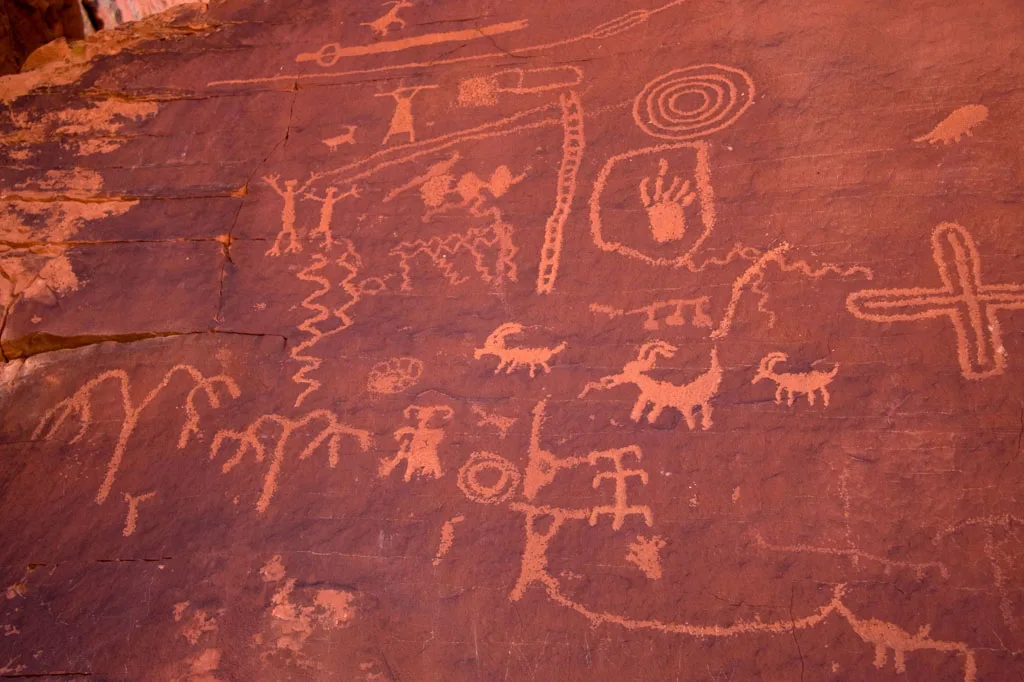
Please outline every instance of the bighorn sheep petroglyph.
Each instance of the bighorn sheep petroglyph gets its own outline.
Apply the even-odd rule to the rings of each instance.
[[[781,352],[773,352],[762,358],[758,371],[751,383],[755,384],[764,379],[768,379],[776,383],[775,403],[781,404],[784,393],[787,397],[787,406],[793,406],[796,399],[800,394],[806,395],[810,405],[815,405],[815,391],[819,392],[826,407],[828,406],[830,397],[827,387],[837,374],[839,367],[838,363],[828,372],[813,370],[802,373],[780,373],[775,371],[775,366],[779,363],[788,361],[788,355]]]
[[[549,363],[554,355],[558,354],[566,348],[567,344],[563,341],[553,348],[535,347],[510,347],[506,345],[507,337],[523,332],[522,324],[511,322],[500,325],[488,336],[481,348],[475,349],[474,356],[478,360],[487,355],[493,355],[500,361],[494,373],[497,374],[504,369],[506,374],[510,374],[515,370],[521,367],[528,367],[531,379],[535,376],[537,368],[543,369],[545,373],[549,373],[551,369]]]
[[[648,405],[653,405],[648,417],[648,423],[655,423],[665,407],[672,407],[681,412],[690,430],[696,429],[695,409],[700,408],[702,430],[708,430],[712,424],[712,411],[710,400],[716,395],[722,381],[722,369],[718,359],[717,348],[712,348],[710,369],[686,385],[678,385],[654,379],[646,374],[654,369],[658,357],[672,358],[679,349],[663,341],[654,341],[644,345],[640,348],[636,359],[626,363],[620,373],[603,377],[597,382],[589,382],[580,394],[581,399],[592,389],[609,389],[624,384],[633,384],[641,391],[630,415],[633,421],[639,421]]]

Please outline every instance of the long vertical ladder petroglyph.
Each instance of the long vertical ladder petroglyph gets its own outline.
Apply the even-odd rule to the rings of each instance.
[[[559,169],[555,209],[547,221],[536,290],[538,294],[547,294],[553,290],[560,261],[564,226],[570,213],[577,186],[577,177],[585,145],[582,104],[576,91],[570,91],[560,97],[564,136],[562,162]]]

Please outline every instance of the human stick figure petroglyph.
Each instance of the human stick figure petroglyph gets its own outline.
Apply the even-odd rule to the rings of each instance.
[[[394,437],[400,443],[398,453],[393,457],[381,461],[378,470],[379,478],[387,478],[403,460],[406,464],[403,480],[408,483],[413,476],[428,478],[442,478],[443,471],[439,455],[439,447],[445,436],[444,426],[454,417],[454,410],[447,405],[429,406],[419,406],[413,405],[406,408],[403,413],[406,418],[415,420],[417,425],[400,427],[394,433]]]
[[[304,460],[326,442],[328,453],[328,464],[333,469],[339,461],[341,436],[347,436],[355,438],[363,452],[371,446],[371,435],[368,431],[348,426],[340,422],[335,414],[328,410],[314,410],[300,419],[291,419],[278,414],[267,414],[258,418],[244,431],[225,429],[216,434],[210,447],[210,460],[215,459],[225,443],[232,442],[236,444],[234,453],[221,467],[225,474],[239,464],[244,456],[251,451],[257,462],[262,462],[266,455],[266,448],[259,432],[266,426],[277,426],[278,430],[270,462],[256,506],[258,513],[265,513],[277,489],[277,481],[280,474],[289,440],[293,433],[309,425],[317,426],[321,429],[300,453],[297,459]]]
[[[331,281],[320,274],[330,261],[324,254],[315,254],[307,267],[297,273],[296,277],[302,281],[317,283],[320,287],[301,302],[301,307],[311,312],[310,316],[299,325],[298,329],[310,336],[290,349],[289,357],[302,365],[292,378],[294,383],[306,386],[296,399],[295,407],[299,407],[308,396],[320,388],[321,382],[308,376],[322,365],[322,359],[309,353],[310,349],[322,340],[350,327],[355,321],[348,312],[365,296],[377,294],[386,287],[382,279],[368,278],[356,282],[363,267],[362,260],[351,241],[342,237],[338,241],[344,248],[344,254],[333,262],[343,268],[346,274],[341,283],[341,290],[347,298],[346,302],[332,311],[319,299],[331,291]],[[337,319],[336,326],[323,332],[318,326],[333,317]]]
[[[644,315],[643,327],[645,330],[656,331],[661,329],[661,324],[671,327],[677,327],[686,325],[686,319],[683,314],[684,309],[691,309],[690,323],[695,327],[710,328],[713,324],[708,308],[711,300],[707,295],[692,299],[671,299],[660,301],[656,301],[648,305],[632,309],[622,309],[600,304],[590,304],[591,312],[607,315],[612,319],[623,316]],[[659,312],[666,309],[671,311],[663,320],[659,320],[657,316]]]
[[[425,85],[421,86],[401,87],[386,93],[376,93],[374,97],[392,97],[395,102],[395,109],[387,132],[382,143],[386,145],[391,137],[395,135],[406,135],[410,143],[415,142],[415,134],[412,101],[416,94],[423,90],[436,89],[438,85]]]
[[[409,389],[416,384],[423,375],[424,365],[422,361],[411,357],[396,357],[378,363],[371,368],[367,380],[367,390],[372,393],[379,394],[397,394]]]
[[[355,133],[358,127],[355,125],[345,125],[346,131],[340,135],[321,140],[321,142],[327,146],[329,150],[333,152],[340,146],[344,144],[356,144]]]
[[[569,216],[577,187],[577,177],[585,147],[583,108],[578,95],[574,90],[560,96],[560,104],[562,109],[563,147],[556,188],[555,208],[546,223],[540,261],[536,292],[540,294],[550,293],[554,287],[560,263],[563,238],[564,226]]]
[[[122,534],[125,537],[129,537],[135,532],[138,520],[139,508],[140,503],[151,499],[157,495],[156,491],[152,491],[136,496],[128,493],[124,493],[124,500],[128,503],[128,507],[125,524]]]
[[[278,194],[283,198],[284,202],[282,213],[282,228],[275,239],[274,243],[265,255],[278,256],[285,252],[290,253],[300,252],[302,248],[295,228],[296,218],[296,209],[295,202],[298,180],[285,180],[283,189],[279,184],[280,175],[274,174],[262,177],[264,181]],[[288,243],[285,247],[284,243],[285,239]]]
[[[507,346],[507,337],[522,333],[524,328],[520,323],[511,322],[500,325],[488,336],[481,348],[474,349],[474,358],[478,360],[486,356],[493,356],[499,358],[499,363],[494,373],[498,375],[503,369],[507,375],[522,367],[528,368],[530,377],[534,378],[538,367],[548,374],[551,369],[549,364],[554,356],[563,351],[568,345],[563,341],[553,347],[535,347]]]
[[[195,384],[186,396],[184,403],[186,418],[177,442],[178,449],[183,449],[188,443],[192,436],[199,434],[199,415],[195,405],[195,398],[201,391],[205,394],[210,405],[214,408],[220,408],[220,398],[217,392],[218,387],[222,388],[233,398],[238,398],[241,392],[234,380],[224,374],[208,377],[191,365],[178,364],[167,371],[159,384],[148,393],[137,404],[133,401],[131,393],[131,380],[125,370],[111,370],[101,374],[85,384],[70,397],[62,401],[45,413],[32,436],[32,440],[52,438],[68,418],[73,415],[77,416],[80,425],[77,434],[68,442],[73,445],[84,436],[92,422],[92,393],[106,381],[112,380],[119,385],[124,415],[117,442],[95,500],[97,504],[102,504],[110,494],[127,449],[127,444],[137,425],[142,413],[160,392],[168,386],[177,374],[182,373],[188,376]]]
[[[323,249],[328,250],[333,247],[334,241],[331,226],[335,204],[340,200],[350,197],[360,197],[360,192],[355,186],[340,194],[338,188],[331,186],[326,189],[323,197],[318,197],[313,191],[307,191],[303,194],[302,199],[316,201],[322,204],[318,226],[309,235],[310,239],[319,236],[323,238]]]
[[[806,396],[809,404],[814,405],[816,392],[820,394],[825,407],[829,406],[829,397],[828,386],[837,375],[839,367],[837,362],[829,372],[816,370],[800,373],[776,372],[775,365],[788,361],[788,355],[781,352],[772,352],[762,358],[758,370],[751,383],[756,384],[762,380],[770,380],[776,384],[775,402],[780,405],[783,397],[787,396],[787,405],[792,407],[797,397],[802,394]]]
[[[962,374],[966,379],[975,380],[1002,375],[1006,368],[1006,356],[998,313],[1004,310],[1024,310],[1024,284],[983,284],[980,254],[970,233],[962,226],[952,223],[941,223],[932,234],[932,256],[939,272],[941,286],[937,288],[917,287],[902,289],[861,290],[847,297],[847,310],[857,318],[877,322],[917,321],[946,317],[953,325],[957,339],[957,356]]]
[[[911,141],[916,142],[928,142],[933,145],[940,141],[947,145],[953,142],[959,142],[963,136],[972,136],[972,129],[987,120],[989,112],[988,108],[983,105],[968,105],[956,109],[938,124],[928,133]]]
[[[641,201],[647,213],[652,236],[659,244],[681,239],[685,235],[686,227],[685,208],[692,204],[696,197],[696,193],[691,191],[691,182],[676,175],[666,189],[665,184],[669,166],[667,160],[663,158],[658,161],[658,169],[652,193],[650,187],[651,177],[644,177],[639,186]]]
[[[387,12],[372,22],[366,22],[359,24],[362,26],[369,26],[376,37],[382,37],[387,36],[392,25],[398,25],[399,29],[406,27],[406,21],[399,16],[400,10],[414,6],[414,3],[404,0],[394,0],[382,4],[386,7],[390,7]]]
[[[717,347],[712,348],[710,368],[688,384],[678,385],[655,379],[647,374],[655,369],[658,357],[672,358],[679,349],[661,340],[644,344],[639,350],[636,359],[626,363],[620,373],[606,376],[595,382],[588,383],[579,395],[580,399],[593,389],[607,390],[623,384],[633,384],[641,391],[630,415],[633,421],[639,421],[649,404],[652,408],[648,416],[648,422],[654,424],[666,407],[672,407],[681,412],[690,430],[696,429],[695,413],[699,408],[702,429],[707,431],[712,425],[711,399],[717,394],[723,375],[718,359]]]

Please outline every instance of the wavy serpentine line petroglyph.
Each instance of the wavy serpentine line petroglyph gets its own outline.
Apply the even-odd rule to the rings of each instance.
[[[857,318],[877,322],[917,321],[945,317],[952,323],[957,337],[957,356],[962,375],[971,381],[1002,375],[1005,371],[1007,359],[998,315],[999,311],[1024,309],[1024,284],[987,285],[983,283],[980,254],[972,235],[962,226],[952,223],[940,223],[933,232],[931,239],[933,259],[938,270],[942,286],[937,288],[921,288],[864,290],[850,294],[847,299],[847,310]]]
[[[577,176],[585,149],[584,122],[582,104],[577,93],[571,91],[560,96],[560,103],[562,107],[563,147],[556,188],[555,208],[546,223],[540,261],[536,293],[541,294],[550,293],[554,287],[560,262],[564,227],[570,213],[577,186]]]
[[[528,20],[517,20],[515,21],[456,31],[423,34],[393,41],[384,41],[364,45],[342,46],[338,43],[326,43],[315,53],[300,53],[294,60],[299,63],[314,61],[322,67],[333,66],[340,58],[399,52],[412,48],[451,42],[464,42],[522,30],[528,26]]]
[[[775,367],[778,363],[788,362],[788,355],[781,352],[772,352],[762,358],[759,368],[751,383],[756,384],[762,380],[770,380],[776,384],[775,400],[776,404],[781,404],[783,396],[787,396],[787,405],[792,407],[797,397],[802,394],[806,396],[809,404],[814,405],[816,392],[820,394],[825,407],[829,405],[830,396],[827,388],[838,373],[839,364],[835,363],[833,368],[828,372],[816,370],[800,373],[776,372]]]
[[[136,496],[124,492],[124,500],[128,503],[128,507],[125,524],[122,534],[125,537],[129,537],[135,532],[139,513],[138,508],[140,503],[151,499],[157,495],[156,491],[152,491]]]
[[[729,333],[736,316],[740,300],[744,292],[748,290],[759,295],[757,310],[769,317],[769,328],[774,325],[776,314],[765,307],[769,297],[768,293],[761,288],[765,278],[767,266],[771,263],[777,264],[781,272],[798,272],[811,279],[818,279],[830,273],[845,278],[860,274],[870,281],[874,273],[868,268],[860,265],[843,268],[829,262],[815,269],[803,260],[788,262],[783,256],[791,248],[790,244],[784,242],[779,245],[759,255],[754,263],[733,283],[731,297],[719,326],[712,332],[711,337],[717,339],[725,338]]]
[[[927,134],[912,140],[914,142],[927,142],[934,144],[940,141],[947,145],[953,142],[959,142],[962,136],[972,136],[972,129],[987,120],[989,111],[984,105],[967,105],[953,111]]]
[[[384,282],[378,278],[367,278],[358,284],[354,282],[362,268],[362,260],[351,241],[342,237],[339,242],[345,249],[344,255],[335,262],[348,271],[341,283],[341,289],[350,298],[347,302],[333,311],[333,316],[339,319],[339,324],[325,333],[317,326],[330,318],[332,313],[326,305],[314,302],[331,291],[331,284],[327,278],[315,274],[327,266],[328,258],[322,254],[315,254],[307,267],[298,272],[296,276],[299,280],[318,284],[319,288],[304,299],[299,305],[313,314],[297,326],[299,330],[309,334],[309,338],[294,346],[288,355],[291,359],[301,363],[301,368],[291,377],[294,383],[307,386],[296,399],[294,406],[299,408],[308,396],[320,388],[321,382],[308,376],[323,364],[322,358],[306,353],[314,346],[324,339],[350,327],[355,322],[347,312],[366,295],[373,295],[384,289]]]
[[[227,473],[242,461],[243,456],[251,450],[259,463],[265,458],[266,449],[259,435],[260,429],[267,424],[281,427],[274,446],[272,457],[256,507],[259,513],[265,512],[277,489],[277,480],[281,470],[288,440],[295,431],[319,420],[325,421],[324,426],[299,455],[299,461],[306,459],[325,442],[327,442],[329,467],[334,468],[339,461],[341,436],[345,435],[355,438],[364,452],[371,446],[371,435],[368,431],[351,427],[341,423],[333,412],[322,409],[313,411],[300,419],[294,420],[278,414],[266,414],[256,419],[245,431],[221,430],[214,437],[210,450],[210,460],[215,459],[226,440],[236,442],[235,453],[222,466],[222,472]]]
[[[893,570],[913,570],[917,579],[922,580],[927,569],[936,569],[944,580],[949,578],[949,569],[941,562],[922,562],[918,563],[893,560],[871,554],[855,548],[821,547],[802,544],[794,545],[780,545],[767,542],[758,532],[754,532],[753,537],[760,548],[771,551],[789,553],[804,553],[837,556],[860,560],[867,560],[880,564],[883,568],[885,574],[890,575]]]
[[[702,429],[707,431],[712,425],[712,409],[710,401],[717,394],[722,378],[722,368],[718,360],[717,347],[711,349],[710,369],[687,384],[678,385],[652,378],[646,373],[654,371],[658,356],[671,359],[679,349],[663,341],[658,340],[644,344],[639,350],[636,359],[627,362],[620,373],[606,376],[595,382],[587,382],[578,397],[582,398],[592,389],[607,390],[623,384],[633,384],[641,391],[629,417],[635,422],[639,421],[648,406],[653,406],[647,418],[650,424],[654,424],[666,407],[673,407],[682,414],[689,429],[693,431],[696,427],[695,411],[699,409]]]
[[[232,398],[238,398],[241,392],[234,380],[225,375],[207,377],[191,365],[178,364],[167,371],[158,385],[147,394],[137,405],[133,404],[131,396],[131,380],[125,370],[111,370],[101,374],[85,384],[70,397],[62,401],[44,415],[32,435],[32,439],[50,439],[71,415],[77,414],[80,424],[79,432],[68,442],[73,444],[83,437],[92,422],[92,406],[90,401],[92,392],[107,380],[115,380],[119,385],[124,416],[117,441],[103,480],[95,499],[97,504],[102,504],[109,496],[126,451],[128,441],[137,425],[141,414],[157,395],[168,385],[176,373],[185,372],[196,384],[186,396],[185,403],[186,419],[179,436],[177,447],[183,450],[192,436],[199,433],[199,416],[195,406],[195,396],[201,390],[206,394],[208,401],[213,408],[220,408],[220,400],[215,390],[218,385],[223,386]]]
[[[664,318],[664,325],[674,327],[683,326],[687,323],[683,315],[683,309],[692,308],[691,324],[696,327],[710,328],[713,324],[708,308],[710,301],[709,296],[702,296],[694,299],[671,299],[654,302],[648,305],[633,309],[622,309],[600,304],[592,304],[588,307],[592,312],[606,315],[613,319],[624,316],[639,315],[646,316],[642,326],[646,330],[655,331],[660,329],[661,325],[657,318],[658,311],[665,309],[672,309],[671,313]]]
[[[245,84],[266,83],[355,76],[405,69],[429,68],[465,62],[496,58],[505,60],[510,54],[506,51],[497,51],[483,54],[443,59],[433,61],[405,63],[353,70],[312,74],[293,74],[243,79],[218,80],[207,83],[208,87]],[[632,10],[599,25],[585,33],[556,41],[517,48],[513,51],[517,54],[542,51],[592,39],[602,39],[616,35],[648,21],[652,16],[684,3],[688,0],[673,0],[650,10]],[[310,58],[315,59],[320,55],[313,53]]]

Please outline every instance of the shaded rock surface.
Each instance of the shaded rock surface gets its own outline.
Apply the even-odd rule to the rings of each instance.
[[[0,79],[0,349],[3,353],[0,431],[0,675],[128,680],[873,680],[1002,681],[1024,676],[1023,342],[1024,272],[1021,148],[1024,15],[1015,0],[816,3],[682,0],[658,3],[225,2],[185,5],[72,45],[31,72]]]

